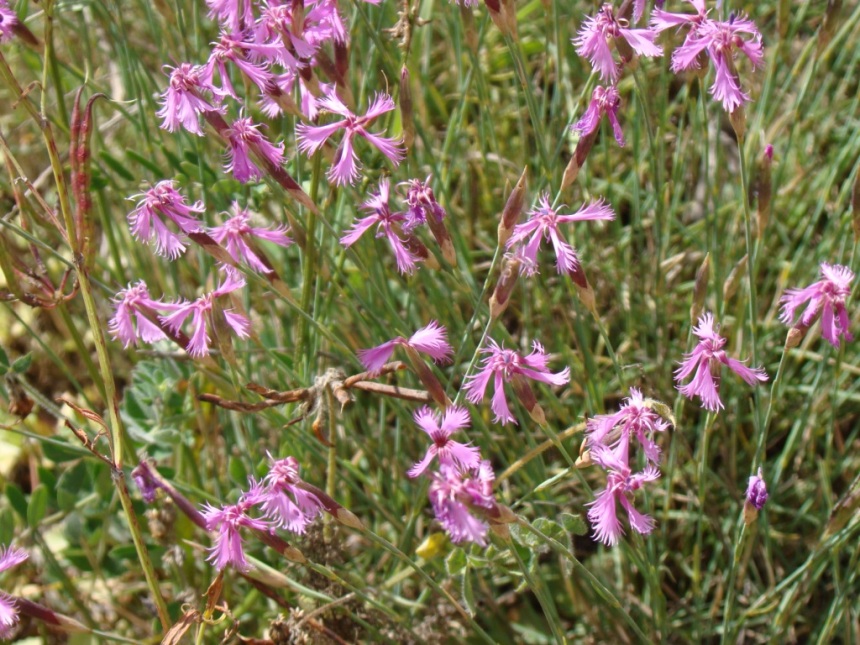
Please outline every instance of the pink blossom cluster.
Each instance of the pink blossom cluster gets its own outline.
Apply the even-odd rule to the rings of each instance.
[[[207,529],[218,532],[207,559],[219,570],[231,565],[239,571],[246,571],[251,568],[244,553],[244,541],[241,534],[241,528],[267,532],[272,532],[280,528],[299,534],[304,533],[307,527],[324,510],[324,503],[311,487],[307,486],[300,477],[298,461],[293,457],[276,459],[269,455],[270,469],[262,481],[251,481],[248,490],[243,492],[236,503],[217,506],[205,504],[202,513]]]
[[[203,137],[202,121],[221,123],[225,115],[238,113],[226,128],[215,127],[227,143],[225,170],[242,183],[259,180],[266,174],[260,166],[261,162],[280,168],[285,159],[284,143],[271,143],[260,130],[261,126],[242,114],[247,107],[235,88],[234,79],[239,76],[255,88],[260,109],[269,119],[288,113],[303,117],[312,123],[300,123],[296,129],[298,149],[310,155],[322,149],[337,132],[344,132],[334,151],[334,162],[328,172],[329,179],[341,185],[357,181],[360,167],[355,147],[356,137],[363,138],[397,166],[405,155],[401,141],[371,131],[368,126],[395,107],[391,97],[383,93],[376,94],[363,116],[356,114],[338,94],[347,91],[338,71],[338,60],[332,61],[324,48],[328,43],[344,52],[349,34],[335,0],[307,0],[301,3],[272,0],[264,4],[242,0],[207,0],[209,15],[220,23],[221,33],[204,65],[184,63],[170,69],[169,84],[162,97],[158,114],[165,129],[173,131],[181,128]],[[341,120],[324,124],[315,123],[323,113],[337,115]],[[323,69],[332,83],[322,82],[317,76]],[[380,0],[366,0],[377,5]]]
[[[355,220],[350,228],[340,239],[340,243],[347,248],[356,243],[369,230],[375,227],[376,231],[375,237],[386,239],[394,254],[398,269],[401,273],[412,274],[419,263],[430,254],[423,242],[417,236],[417,229],[425,223],[430,227],[440,244],[448,237],[443,221],[446,216],[445,210],[436,200],[428,180],[424,181],[413,179],[403,183],[407,190],[404,200],[406,211],[392,211],[390,205],[391,191],[389,178],[381,178],[376,191],[359,208],[369,214]]]
[[[633,493],[646,483],[656,480],[660,475],[658,468],[662,453],[653,436],[667,430],[670,426],[643,397],[640,390],[631,387],[630,396],[616,413],[596,416],[588,421],[586,435],[592,461],[607,471],[607,487],[596,494],[594,500],[588,504],[590,508],[588,515],[594,529],[595,538],[608,546],[615,545],[624,532],[617,514],[619,504],[627,514],[631,528],[642,534],[649,534],[655,525],[653,519],[635,509],[632,502]],[[646,467],[640,472],[634,474],[630,460],[630,447],[635,440],[645,455]]]
[[[709,91],[716,100],[720,101],[727,112],[732,113],[751,99],[741,88],[735,62],[738,53],[743,54],[755,69],[762,67],[764,62],[764,54],[761,34],[753,22],[741,14],[731,14],[728,21],[713,20],[709,16],[710,10],[706,9],[705,0],[685,0],[695,8],[696,14],[673,13],[657,9],[652,13],[651,28],[658,33],[674,28],[687,30],[684,42],[672,54],[671,68],[675,72],[700,69],[710,59],[715,71],[714,80]]]

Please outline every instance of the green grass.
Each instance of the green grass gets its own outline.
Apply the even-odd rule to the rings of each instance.
[[[247,577],[227,569],[220,601],[230,610],[224,622],[191,628],[186,641],[219,642],[225,628],[258,639],[282,629],[321,642],[452,641],[543,642],[857,642],[860,633],[858,539],[860,384],[856,340],[834,351],[814,327],[798,347],[784,352],[786,327],[776,318],[783,289],[813,283],[822,260],[860,269],[850,196],[860,169],[860,8],[845,2],[828,42],[821,39],[825,3],[727,3],[750,14],[764,35],[766,63],[761,72],[739,69],[748,93],[747,134],[740,149],[728,118],[706,92],[713,78],[675,77],[667,59],[644,60],[619,83],[626,147],[619,149],[605,125],[575,184],[557,198],[572,209],[601,195],[615,208],[616,221],[566,227],[594,290],[599,321],[580,303],[573,283],[555,273],[550,252],[541,252],[540,275],[519,279],[507,311],[491,324],[487,304],[498,275],[497,225],[510,189],[528,168],[528,209],[545,190],[554,198],[575,143],[567,127],[582,115],[597,79],[569,41],[595,3],[519,2],[519,41],[504,38],[482,5],[465,13],[449,2],[420,2],[408,53],[391,34],[401,3],[340,3],[351,29],[349,83],[359,109],[379,90],[396,94],[402,65],[410,71],[416,139],[399,169],[359,141],[364,178],[354,187],[336,189],[324,177],[330,159],[309,160],[296,150],[293,116],[269,122],[267,136],[287,142],[288,169],[320,208],[314,217],[273,182],[241,185],[225,173],[218,141],[159,129],[157,97],[168,81],[161,66],[203,61],[218,31],[201,0],[54,4],[53,53],[12,42],[0,50],[33,104],[47,116],[66,173],[70,113],[77,88],[108,95],[96,105],[91,163],[96,256],[89,274],[95,313],[105,333],[113,295],[130,281],[145,279],[153,296],[192,298],[215,285],[215,261],[195,247],[171,264],[131,238],[126,221],[131,196],[163,178],[175,179],[190,199],[203,199],[211,226],[237,199],[272,224],[297,220],[312,240],[306,249],[266,247],[293,300],[251,275],[241,300],[255,327],[253,339],[233,342],[236,360],[193,361],[171,344],[128,351],[93,330],[82,293],[52,308],[27,306],[5,280],[0,342],[10,362],[29,353],[33,360],[7,377],[1,394],[12,403],[26,393],[37,405],[24,420],[5,413],[0,440],[0,543],[26,547],[32,558],[2,578],[2,589],[44,604],[112,637],[159,643],[162,631],[127,518],[135,514],[171,623],[189,609],[206,611],[204,594],[217,573],[203,558],[211,539],[162,498],[148,508],[132,485],[129,512],[107,466],[80,445],[65,421],[94,435],[99,428],[56,400],[59,396],[103,416],[116,439],[123,436],[125,473],[144,455],[195,504],[235,501],[249,476],[265,474],[266,451],[300,460],[303,476],[362,519],[365,532],[321,521],[305,537],[285,536],[311,563],[294,565],[246,533],[246,549],[256,566]],[[417,404],[357,390],[349,406],[323,401],[325,446],[311,429],[318,412],[291,403],[248,415],[197,400],[202,393],[257,403],[248,381],[281,391],[309,386],[329,368],[361,372],[355,352],[422,327],[433,318],[447,327],[456,361],[434,370],[454,400],[483,334],[523,351],[538,339],[553,356],[552,371],[571,367],[571,383],[558,390],[535,388],[549,425],[543,430],[515,403],[519,425],[494,425],[488,402],[473,406],[470,437],[501,476],[495,495],[524,521],[486,548],[451,546],[434,520],[423,483],[404,474],[427,448],[411,417]],[[637,505],[658,520],[651,536],[628,532],[616,548],[601,547],[589,536],[584,507],[606,480],[599,468],[568,469],[582,445],[581,423],[595,415],[615,411],[632,386],[673,408],[677,426],[658,439],[665,455],[661,479],[636,495]],[[1,179],[3,260],[58,285],[75,255],[18,176],[23,172],[51,208],[58,208],[57,186],[40,129],[4,83],[0,129],[13,157]],[[457,265],[399,275],[387,244],[368,235],[347,251],[338,242],[381,175],[393,183],[430,175],[457,252]],[[690,315],[696,271],[710,253],[705,308],[715,312],[731,356],[755,359],[772,378],[755,392],[728,374],[720,384],[725,410],[710,416],[675,390],[672,371],[692,344]],[[772,214],[764,235],[755,235],[756,170],[767,143],[774,145]],[[746,480],[762,464],[771,499],[753,524],[742,524]],[[44,4],[21,2],[17,12],[44,43]],[[399,110],[370,129],[396,135],[402,126]],[[105,368],[115,381],[122,402],[112,419]],[[379,381],[421,389],[414,374],[402,372]],[[726,280],[752,246],[753,258],[726,293]],[[22,633],[51,639],[45,626],[25,620]],[[37,281],[18,272],[18,289],[34,293]],[[681,41],[669,32],[659,40],[668,50]],[[857,308],[849,303],[854,335],[859,333]],[[75,643],[102,642],[103,636],[76,636]]]

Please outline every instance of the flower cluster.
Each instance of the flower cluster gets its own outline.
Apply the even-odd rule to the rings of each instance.
[[[8,595],[0,590],[0,639],[5,639],[10,637],[15,626],[18,622],[18,612],[15,605],[15,601]],[[0,573],[18,565],[25,561],[29,557],[27,552],[19,548],[12,546],[8,547],[0,546]]]
[[[246,108],[231,79],[231,69],[256,87],[262,112],[271,119],[287,112],[314,121],[324,112],[344,117],[335,123],[320,125],[302,123],[297,126],[298,148],[310,155],[319,151],[337,131],[344,130],[344,134],[335,152],[335,161],[328,171],[329,178],[337,184],[353,183],[359,176],[359,165],[354,146],[355,136],[364,138],[397,165],[405,155],[400,140],[383,136],[367,129],[372,122],[395,108],[388,94],[377,94],[363,116],[355,114],[344,99],[349,93],[336,61],[332,62],[324,48],[326,44],[345,45],[349,34],[336,3],[331,0],[310,0],[300,3],[262,3],[209,0],[210,16],[219,21],[222,29],[207,61],[200,66],[185,62],[171,69],[169,84],[162,97],[158,114],[165,129],[174,131],[181,127],[194,134],[203,136],[202,120],[210,123],[227,144],[225,170],[242,183],[260,179],[266,174],[255,158],[277,169],[284,162],[284,144],[270,142],[250,118],[238,116],[229,125],[222,120],[234,103],[240,113]],[[333,83],[322,82],[317,76],[322,69]],[[301,95],[298,104],[293,99],[294,89]]]
[[[193,301],[183,300],[168,302],[152,299],[144,282],[140,281],[135,285],[122,290],[115,296],[116,310],[108,325],[110,333],[127,347],[139,340],[151,343],[169,336],[179,341],[192,357],[202,357],[209,354],[212,337],[210,333],[220,327],[232,330],[239,338],[247,338],[250,333],[250,321],[244,314],[221,307],[218,301],[245,286],[245,279],[236,271],[227,269],[224,273],[224,278],[219,286]],[[191,333],[187,340],[183,340],[181,329],[189,317],[191,321]],[[162,315],[154,315],[159,311],[167,313]],[[221,342],[227,342],[228,338],[222,338]]]
[[[445,211],[437,202],[428,184],[415,179],[405,183],[409,188],[405,200],[408,209],[402,212],[392,212],[390,205],[390,182],[386,177],[379,181],[378,192],[372,195],[359,207],[370,215],[354,220],[351,228],[340,238],[340,243],[346,247],[352,246],[371,228],[376,227],[376,238],[385,237],[393,251],[399,272],[408,274],[414,272],[417,267],[418,262],[427,260],[432,257],[426,246],[416,237],[416,229],[425,223],[431,229],[447,260],[454,260],[450,237],[443,222]]]
[[[207,558],[220,570],[230,565],[241,571],[247,571],[250,567],[244,552],[241,528],[267,532],[279,527],[299,534],[304,533],[308,525],[319,515],[325,506],[321,499],[322,493],[304,482],[299,475],[299,464],[293,456],[278,460],[269,455],[271,465],[268,473],[261,482],[251,481],[249,489],[242,494],[236,503],[216,507],[205,503],[202,513],[207,530],[219,532]],[[252,512],[255,508],[262,512],[262,517],[255,517]]]
[[[607,487],[595,495],[595,499],[589,505],[588,517],[594,528],[595,538],[609,546],[616,544],[623,532],[617,513],[618,503],[626,511],[631,528],[642,534],[649,534],[655,525],[653,519],[635,509],[632,503],[632,494],[646,483],[657,479],[660,475],[657,467],[661,458],[660,448],[653,439],[655,433],[664,432],[670,425],[654,410],[654,406],[643,398],[640,390],[631,387],[630,396],[616,413],[608,415],[599,415],[588,421],[586,433],[592,461],[607,471]],[[630,462],[630,447],[634,438],[643,451],[647,465],[643,471],[634,474]]]
[[[709,91],[716,100],[720,101],[727,112],[732,113],[745,103],[750,101],[750,97],[741,89],[734,60],[738,51],[746,56],[754,69],[762,66],[764,59],[762,37],[755,24],[745,16],[732,14],[727,22],[710,19],[704,0],[687,0],[696,10],[696,14],[679,14],[656,9],[652,15],[651,24],[654,31],[660,32],[674,28],[688,28],[683,44],[676,49],[672,56],[671,68],[675,72],[701,69],[704,55],[709,58],[715,69],[715,79]]]

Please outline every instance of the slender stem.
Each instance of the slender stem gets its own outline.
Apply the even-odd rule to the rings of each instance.
[[[546,148],[541,116],[527,74],[520,44],[506,34],[504,39],[514,61],[514,66],[524,94],[532,126],[534,128],[538,151],[546,173],[550,172],[551,166]]]
[[[706,489],[705,485],[710,434],[717,415],[712,412],[708,412],[705,422],[705,428],[701,436],[700,457],[698,461],[698,504],[699,512],[697,516],[695,549],[693,556],[693,580],[694,596],[698,597],[701,591],[699,587],[701,579],[701,561],[704,519],[706,515],[705,505]]]
[[[559,620],[557,611],[551,597],[546,592],[544,585],[538,583],[534,576],[530,573],[528,567],[521,557],[512,541],[508,539],[506,545],[515,558],[530,589],[536,596],[543,612],[557,642],[562,643],[566,642],[564,636],[559,627]]]

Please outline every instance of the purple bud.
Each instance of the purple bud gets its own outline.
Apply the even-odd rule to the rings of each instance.
[[[762,471],[759,467],[757,475],[749,477],[749,482],[746,494],[747,501],[759,511],[763,508],[768,498],[768,494],[765,483],[762,477]]]

